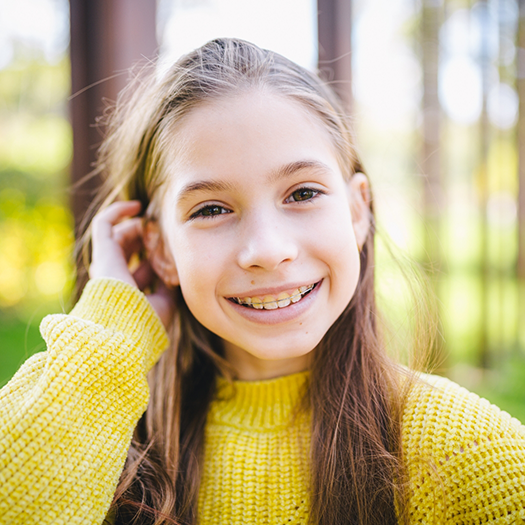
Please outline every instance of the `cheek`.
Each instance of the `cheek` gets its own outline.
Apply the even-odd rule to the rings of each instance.
[[[324,231],[317,237],[315,245],[317,257],[324,259],[330,270],[331,284],[336,297],[346,306],[352,297],[358,282],[360,270],[360,259],[350,213],[343,207],[336,221],[332,218],[325,225]]]
[[[217,243],[208,235],[198,235],[205,232],[192,232],[192,235],[179,235],[173,245],[177,247],[173,251],[182,293],[190,309],[199,307],[199,301],[205,301],[216,294],[217,286],[220,281],[225,258],[224,247]]]
[[[309,235],[314,236],[316,245],[319,246],[319,253],[325,253],[333,257],[342,259],[350,254],[357,253],[357,244],[355,236],[349,208],[343,204],[337,209],[333,209],[318,220],[317,224],[310,230]]]

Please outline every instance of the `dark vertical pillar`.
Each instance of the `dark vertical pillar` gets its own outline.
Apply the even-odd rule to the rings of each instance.
[[[479,123],[479,158],[477,182],[481,224],[481,293],[482,315],[478,356],[478,363],[481,368],[488,368],[491,360],[490,351],[489,328],[491,321],[491,316],[489,298],[489,290],[492,279],[492,272],[489,255],[489,227],[487,213],[487,207],[489,196],[488,185],[489,181],[488,164],[488,155],[491,139],[491,129],[488,114],[488,94],[490,86],[491,60],[488,38],[482,38],[480,42],[480,47],[478,57],[482,75],[482,108]],[[478,14],[480,21],[482,34],[488,35],[490,30],[490,14],[488,0],[480,0],[477,4]]]
[[[519,112],[517,128],[518,152],[518,178],[519,182],[518,199],[518,254],[516,268],[519,298],[518,323],[518,329],[517,340],[523,344],[525,350],[525,0],[519,0],[518,46],[517,57],[517,87],[519,99]]]
[[[423,136],[422,167],[425,178],[424,192],[425,206],[425,214],[429,220],[433,231],[432,236],[426,238],[426,250],[433,266],[439,267],[440,257],[438,240],[435,236],[439,229],[438,222],[444,207],[443,202],[444,195],[441,171],[441,107],[438,95],[439,56],[439,33],[442,17],[442,6],[440,0],[424,0],[422,6],[421,48],[422,52],[423,90],[422,108],[423,112]]]
[[[425,252],[427,256],[429,282],[432,288],[434,297],[440,298],[440,280],[443,270],[443,259],[441,251],[440,231],[445,207],[441,160],[441,147],[442,115],[438,92],[439,70],[439,33],[443,16],[443,6],[441,0],[423,0],[421,18],[421,62],[423,74],[422,125],[421,165],[423,173],[423,201],[425,225]],[[443,341],[440,337],[436,337],[430,350],[430,361],[432,365],[445,366],[445,356],[443,352]],[[438,321],[438,334],[443,332],[440,314]],[[439,314],[439,299],[436,305]]]
[[[351,44],[352,28],[352,0],[318,0],[318,50],[319,69],[327,80],[331,82],[335,90],[341,98],[347,109],[350,109],[352,101],[352,89],[351,85],[352,75]]]
[[[97,148],[102,139],[103,129],[94,125],[103,111],[105,103],[104,99],[114,101],[127,80],[127,69],[142,58],[153,58],[157,50],[156,33],[156,2],[152,0],[70,0],[71,38],[70,54],[71,58],[72,98],[69,106],[73,129],[72,197],[71,203],[75,219],[76,232],[100,182],[99,178],[95,177],[84,180],[93,168]]]
[[[126,70],[141,58],[153,58],[157,50],[156,35],[156,0],[70,0],[71,42],[70,46],[72,90],[70,109],[73,132],[73,158],[71,172],[71,205],[75,222],[75,233],[77,240],[82,233],[82,221],[101,183],[100,176],[88,176],[93,169],[97,150],[103,136],[104,131],[101,125],[96,125],[97,119],[102,113],[106,104],[116,100],[118,93],[125,85],[128,77]],[[87,280],[87,271],[80,257],[77,266],[77,280],[76,293],[77,299]]]

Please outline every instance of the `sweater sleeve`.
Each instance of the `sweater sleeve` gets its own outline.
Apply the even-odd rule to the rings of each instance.
[[[163,325],[143,294],[128,284],[112,279],[97,279],[88,283],[80,300],[70,315],[50,315],[42,321],[41,332],[47,344],[47,351],[31,357],[0,392],[0,524],[102,524],[113,497],[136,423],[145,410],[149,397],[146,374],[169,343]]]
[[[525,428],[520,422],[487,401],[446,379],[433,376],[426,376],[414,389],[405,409],[403,438],[410,485],[410,523],[460,524],[464,525],[485,524],[525,524]]]

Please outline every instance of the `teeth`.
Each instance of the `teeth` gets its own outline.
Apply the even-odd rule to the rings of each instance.
[[[251,304],[253,308],[258,309],[263,309],[263,301],[258,297],[255,297],[251,298]]]
[[[297,303],[302,297],[301,293],[299,289],[297,289],[293,291],[291,296],[290,298],[292,303]]]
[[[277,300],[277,304],[279,308],[282,308],[288,306],[291,302],[290,297],[287,293],[283,292],[278,295]]]
[[[279,308],[277,302],[273,296],[269,295],[264,297],[263,302],[264,309],[271,310]]]
[[[283,308],[288,306],[292,303],[296,303],[300,301],[305,294],[313,289],[314,285],[313,284],[308,286],[302,286],[294,290],[289,294],[285,292],[281,292],[276,298],[272,295],[268,295],[263,298],[257,297],[247,297],[241,298],[237,297],[233,299],[239,304],[248,306],[257,309],[273,310],[279,308]]]

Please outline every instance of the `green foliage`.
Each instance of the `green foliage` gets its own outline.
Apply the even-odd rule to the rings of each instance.
[[[0,306],[4,308],[16,307],[20,310],[60,297],[70,289],[72,274],[70,255],[73,239],[70,216],[65,206],[55,200],[43,197],[34,203],[28,203],[19,189],[8,188],[0,192]]]
[[[15,318],[8,319],[4,318],[0,318],[0,386],[3,386],[11,377],[26,359],[36,352],[45,350],[45,344],[41,337],[37,326],[30,323],[21,321]]]
[[[69,61],[65,58],[55,65],[33,60],[15,61],[10,67],[0,71],[0,308],[11,318],[29,319],[36,311],[43,312],[55,310],[68,301],[73,279],[72,253],[73,239],[73,223],[69,207],[67,188],[72,146],[71,128],[67,119],[67,99],[69,92]]]
[[[463,365],[457,366],[453,373],[453,379],[477,394],[485,398],[525,424],[525,356],[519,353],[515,353],[502,361],[491,370],[482,370]]]

